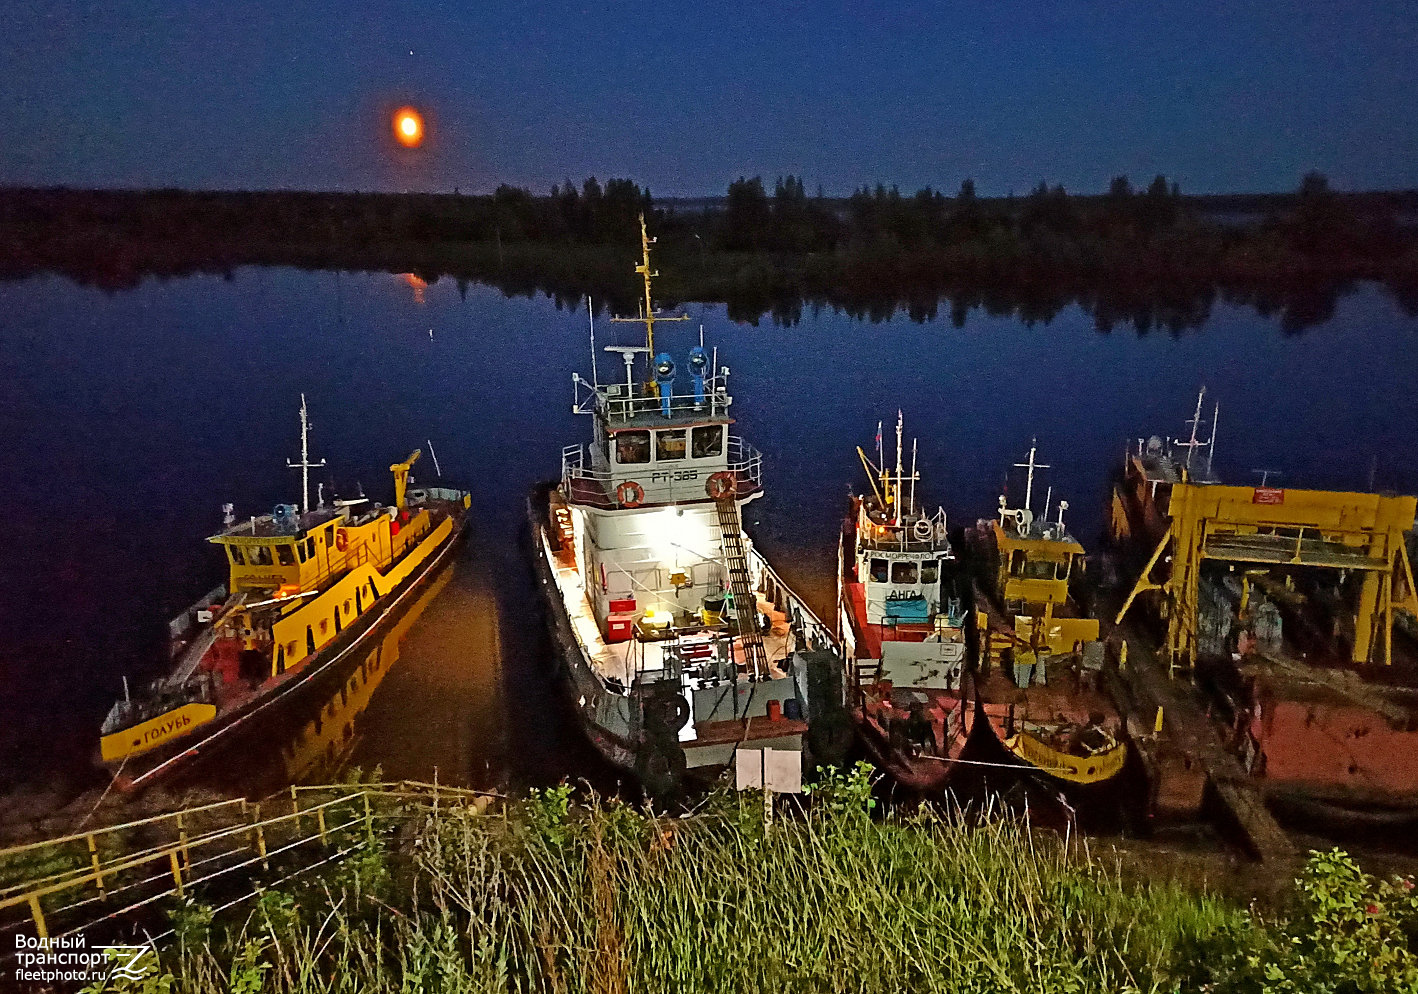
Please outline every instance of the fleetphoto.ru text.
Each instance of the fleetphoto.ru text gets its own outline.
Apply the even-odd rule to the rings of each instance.
[[[20,934],[16,936],[8,970],[0,969],[0,977],[9,972],[11,981],[28,984],[33,983],[75,985],[122,978],[138,979],[145,975],[155,964],[151,949],[145,946],[109,945],[89,945],[83,935],[42,938]]]

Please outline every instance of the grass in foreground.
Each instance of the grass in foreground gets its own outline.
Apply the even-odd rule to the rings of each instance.
[[[1078,847],[1005,818],[965,828],[927,815],[873,821],[865,771],[827,779],[804,814],[767,823],[758,798],[717,795],[692,819],[659,818],[616,803],[574,808],[565,789],[536,793],[507,820],[446,812],[429,818],[397,840],[375,843],[327,877],[294,891],[268,891],[244,919],[218,926],[200,906],[178,914],[178,940],[160,953],[163,973],[125,989],[149,992],[537,991],[566,992],[831,991],[1069,992],[1130,991],[1341,992],[1418,990],[1418,907],[1411,881],[1376,882],[1339,853],[1315,856],[1297,885],[1293,913],[1282,922],[1172,884],[1128,885]]]

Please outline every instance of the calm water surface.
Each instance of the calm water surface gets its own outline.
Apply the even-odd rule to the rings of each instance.
[[[558,474],[560,446],[585,440],[590,424],[571,413],[571,370],[590,371],[584,313],[559,311],[548,299],[507,299],[495,290],[380,275],[245,269],[229,279],[196,276],[111,295],[52,278],[0,285],[0,460],[4,537],[0,550],[0,785],[42,780],[82,786],[98,720],[122,684],[156,674],[166,620],[223,577],[220,557],[203,539],[219,527],[223,501],[247,516],[299,498],[299,477],[284,461],[298,455],[299,393],[311,404],[313,455],[330,461],[322,480],[347,497],[361,484],[374,499],[390,500],[389,463],[431,440],[447,481],[471,488],[478,522],[451,578],[408,627],[395,666],[373,694],[349,757],[399,775],[518,785],[605,774],[573,730],[554,687],[524,549],[524,497],[532,482]],[[688,308],[696,322],[664,331],[657,343],[682,356],[702,325],[730,375],[739,431],[764,452],[768,497],[749,506],[749,528],[783,573],[825,608],[831,597],[838,520],[849,485],[862,485],[854,445],[871,448],[877,424],[905,411],[908,435],[919,436],[924,497],[963,521],[991,513],[1006,471],[1037,435],[1055,500],[1067,498],[1075,531],[1089,541],[1102,527],[1107,481],[1128,437],[1183,430],[1200,383],[1222,404],[1216,466],[1228,481],[1251,482],[1253,469],[1279,470],[1281,485],[1388,489],[1418,492],[1418,321],[1404,317],[1380,290],[1364,288],[1343,300],[1333,321],[1291,337],[1251,311],[1218,305],[1205,328],[1178,336],[1098,331],[1073,308],[1046,326],[973,313],[962,329],[945,322],[867,324],[823,312],[789,328],[736,326],[715,306]],[[634,338],[633,328],[598,322],[598,345]],[[602,354],[603,378],[617,366]]]

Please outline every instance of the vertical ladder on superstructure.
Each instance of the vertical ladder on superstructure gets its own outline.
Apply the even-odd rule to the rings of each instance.
[[[742,536],[742,527],[737,503],[731,494],[717,501],[717,513],[721,531],[722,547],[728,570],[738,630],[746,661],[751,673],[760,677],[768,676],[768,660],[757,622],[757,598],[752,589]]]

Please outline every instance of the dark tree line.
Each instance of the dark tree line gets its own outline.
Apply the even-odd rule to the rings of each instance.
[[[518,293],[544,292],[569,302],[588,292],[613,308],[633,310],[638,293],[631,262],[639,260],[637,215],[645,213],[658,242],[664,300],[726,301],[736,318],[793,321],[803,305],[836,307],[864,317],[885,317],[900,307],[919,320],[934,316],[944,301],[955,318],[972,308],[1013,309],[1027,320],[1046,319],[1070,301],[1088,305],[1101,329],[1123,320],[1139,327],[1189,327],[1204,320],[1218,294],[1281,313],[1292,328],[1322,320],[1348,286],[1358,279],[1382,280],[1409,311],[1418,311],[1418,194],[1341,194],[1312,172],[1294,193],[1244,197],[1190,197],[1161,175],[1139,191],[1126,176],[1115,177],[1101,194],[1080,195],[1043,181],[1022,197],[982,198],[967,178],[951,196],[928,186],[909,195],[886,185],[859,188],[843,199],[808,193],[800,176],[779,177],[770,194],[761,177],[735,179],[722,199],[693,206],[653,201],[649,190],[628,179],[568,181],[541,195],[505,184],[489,195],[266,192],[0,190],[0,279],[57,271],[82,282],[115,288],[134,285],[146,275],[228,270],[246,264],[399,271],[488,282]]]

